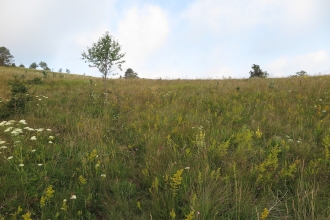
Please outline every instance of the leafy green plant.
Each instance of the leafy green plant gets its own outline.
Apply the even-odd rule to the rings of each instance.
[[[121,64],[125,62],[124,60],[120,60],[126,55],[123,53],[121,53],[121,47],[117,41],[107,32],[100,38],[97,43],[94,43],[92,47],[87,49],[87,53],[83,52],[82,54],[82,58],[85,62],[92,63],[88,66],[93,67],[97,67],[103,75],[105,100],[107,101],[107,86],[106,82],[107,80],[108,74],[113,74],[114,68],[116,65],[121,71]]]
[[[24,75],[18,76],[19,75],[14,75],[14,79],[9,81],[9,83],[11,90],[11,99],[5,102],[1,102],[0,111],[0,118],[5,118],[9,116],[10,115],[18,113],[24,113],[27,102],[31,100],[31,96],[28,92],[29,89],[25,80],[25,76]]]

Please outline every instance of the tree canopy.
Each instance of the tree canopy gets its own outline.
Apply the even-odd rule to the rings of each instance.
[[[42,69],[46,70],[50,70],[46,62],[40,61],[39,65]]]
[[[104,81],[104,85],[105,101],[107,101],[107,92],[106,79],[109,74],[116,75],[112,72],[116,69],[114,67],[121,69],[121,64],[125,62],[125,61],[121,59],[125,56],[125,53],[121,53],[121,46],[107,31],[97,42],[93,44],[91,48],[87,48],[87,53],[85,52],[82,53],[82,58],[86,63],[88,62],[90,67],[95,67],[99,69],[103,76]]]
[[[6,47],[0,47],[0,66],[9,66],[13,64],[14,63],[14,59],[13,59],[14,57]]]
[[[124,78],[128,79],[129,78],[139,78],[137,73],[132,70],[131,68],[128,68],[125,73]]]
[[[121,47],[119,43],[110,35],[109,36],[109,32],[107,32],[102,36],[104,37],[99,38],[98,42],[94,43],[93,44],[91,48],[88,48],[87,53],[83,52],[82,55],[82,59],[86,62],[90,63],[89,66],[98,68],[101,73],[102,73],[104,78],[106,79],[109,73],[110,73],[114,70],[113,67],[116,66],[121,70],[121,64],[125,62],[124,60],[120,60],[125,56],[125,53],[121,53]]]
[[[308,76],[307,72],[303,70],[302,70],[298,72],[296,72],[297,77],[298,76]]]
[[[37,62],[34,62],[30,64],[29,68],[31,69],[35,69],[39,66],[35,63]]]
[[[259,78],[267,78],[269,74],[265,71],[263,71],[261,70],[259,65],[253,64],[252,67],[253,70],[249,72],[250,74],[250,78],[258,77]]]

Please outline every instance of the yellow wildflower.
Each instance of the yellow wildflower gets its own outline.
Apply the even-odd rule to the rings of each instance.
[[[257,130],[255,133],[257,138],[261,138],[262,134],[262,133],[259,128],[259,126]]]
[[[79,177],[79,181],[81,185],[83,185],[87,183],[86,179],[81,175]]]
[[[175,173],[173,177],[171,177],[172,183],[170,183],[171,189],[172,187],[173,194],[175,197],[177,190],[178,192],[178,189],[181,184],[182,179],[181,175],[184,169],[181,169],[179,170]]]
[[[31,213],[29,212],[25,213],[27,214],[22,215],[23,219],[24,220],[32,220],[31,215]]]
[[[263,220],[267,218],[269,214],[269,210],[266,208],[264,208],[264,210],[261,214],[261,219]]]
[[[194,217],[194,213],[195,215],[194,210],[192,210],[187,216],[186,214],[186,219],[184,220],[192,220]]]
[[[173,219],[175,219],[176,215],[174,209],[173,207],[170,213],[170,217]]]

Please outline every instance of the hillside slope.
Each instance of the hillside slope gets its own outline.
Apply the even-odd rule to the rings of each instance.
[[[9,82],[15,74],[19,76],[24,75],[20,82],[26,85],[31,99],[27,101],[23,111],[14,112],[0,123],[0,216],[5,219],[15,218],[36,219],[237,219],[327,219],[330,214],[329,203],[330,142],[329,117],[330,93],[329,76],[299,77],[280,79],[200,80],[162,80],[124,79],[108,80],[108,102],[104,102],[103,80],[99,78],[91,78],[86,76],[50,74],[45,78],[42,73],[16,68],[0,68],[0,96],[4,105],[11,97]]]

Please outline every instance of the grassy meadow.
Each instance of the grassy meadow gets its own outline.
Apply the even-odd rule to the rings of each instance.
[[[330,219],[330,82],[330,76],[298,77],[275,79],[176,80],[108,79],[107,102],[105,103],[103,79],[68,74],[50,73],[46,76],[42,72],[22,68],[0,67],[0,110],[12,96],[9,81],[23,74],[22,83],[26,83],[29,99],[26,103],[24,110],[16,111],[0,120],[0,219],[154,219],[185,219],[189,220],[234,219]]]

